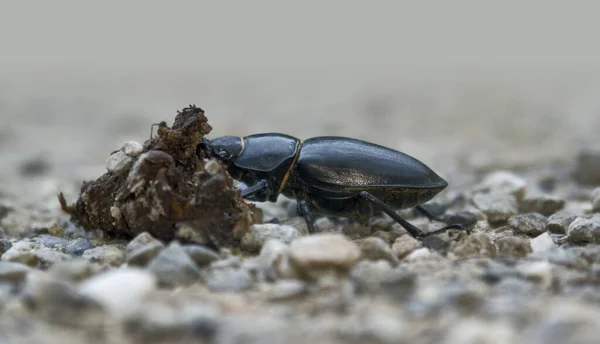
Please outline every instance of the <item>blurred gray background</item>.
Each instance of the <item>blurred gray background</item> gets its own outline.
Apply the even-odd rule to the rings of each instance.
[[[216,135],[279,131],[305,138],[317,135],[345,135],[369,140],[411,153],[448,177],[473,168],[521,166],[572,160],[579,148],[600,141],[600,59],[598,5],[572,2],[494,2],[458,1],[433,3],[397,1],[245,1],[229,2],[207,1],[115,1],[89,2],[56,0],[52,1],[2,1],[0,10],[0,176],[7,176],[23,161],[45,156],[57,176],[76,180],[97,178],[103,172],[105,158],[126,140],[146,141],[151,124],[164,120],[171,124],[177,110],[192,103],[204,108]]]

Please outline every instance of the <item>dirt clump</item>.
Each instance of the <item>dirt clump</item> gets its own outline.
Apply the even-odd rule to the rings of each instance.
[[[224,165],[217,161],[208,159],[201,150],[197,151],[198,144],[212,129],[203,110],[193,105],[177,112],[172,128],[162,121],[158,126],[157,134],[141,145],[135,142],[128,142],[120,150],[113,152],[107,160],[107,172],[94,181],[84,182],[78,199],[74,205],[68,205],[63,195],[58,195],[62,209],[71,215],[71,222],[88,230],[102,230],[110,236],[133,237],[143,232],[148,232],[160,240],[167,241],[175,240],[198,243],[218,247],[237,247],[241,237],[256,220],[255,206],[243,202],[240,191],[235,186]]]

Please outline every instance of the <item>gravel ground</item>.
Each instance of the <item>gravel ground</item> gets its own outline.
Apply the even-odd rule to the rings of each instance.
[[[505,81],[458,84],[440,81],[341,80],[333,78],[220,80],[155,76],[149,80],[123,77],[118,84],[103,78],[97,82],[69,77],[7,82],[0,100],[0,114],[5,122],[0,131],[0,341],[8,343],[150,342],[263,343],[596,343],[600,329],[600,150],[594,148],[600,123],[593,89],[576,82],[569,84],[539,80],[535,83]],[[271,223],[254,225],[242,241],[241,250],[214,251],[199,245],[161,242],[145,232],[131,241],[108,240],[99,232],[86,232],[70,223],[60,211],[55,194],[62,191],[68,199],[75,199],[82,181],[98,178],[105,170],[104,163],[109,154],[128,140],[146,141],[151,123],[174,118],[175,111],[193,102],[204,109],[216,135],[279,131],[303,137],[326,134],[361,137],[405,151],[430,165],[450,182],[450,186],[427,206],[448,219],[471,223],[472,234],[441,235],[419,242],[386,217],[374,218],[368,229],[344,219],[317,219],[317,233],[309,236],[290,199],[260,206]],[[428,230],[441,226],[407,210],[402,212],[412,223]]]

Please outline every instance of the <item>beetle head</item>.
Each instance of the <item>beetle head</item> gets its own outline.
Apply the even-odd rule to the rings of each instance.
[[[212,140],[203,139],[198,147],[198,151],[203,151],[209,157],[214,157],[223,161],[224,162],[233,162],[239,155],[243,149],[243,142],[240,137],[230,136],[222,136],[224,137],[219,137]]]

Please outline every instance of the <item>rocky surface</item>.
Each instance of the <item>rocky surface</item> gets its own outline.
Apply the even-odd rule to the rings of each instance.
[[[544,166],[523,170],[497,169],[474,176],[467,172],[454,176],[469,181],[452,185],[429,205],[443,220],[466,225],[471,232],[454,231],[421,239],[414,238],[386,216],[375,216],[367,226],[343,219],[318,217],[316,221],[316,233],[310,235],[292,200],[282,199],[274,204],[260,204],[265,222],[251,225],[239,239],[219,247],[159,238],[140,226],[133,237],[123,238],[107,235],[106,231],[80,228],[61,212],[54,196],[60,191],[75,198],[81,185],[52,177],[43,168],[34,174],[14,175],[10,185],[0,182],[0,342],[13,343],[192,343],[438,343],[595,343],[600,333],[600,225],[598,185],[590,185],[594,180],[595,157],[587,152],[564,167]],[[115,173],[129,168],[143,147],[129,141],[108,158],[107,167]],[[444,225],[411,211],[401,211],[410,222],[428,231]],[[207,173],[218,173],[209,166]]]

